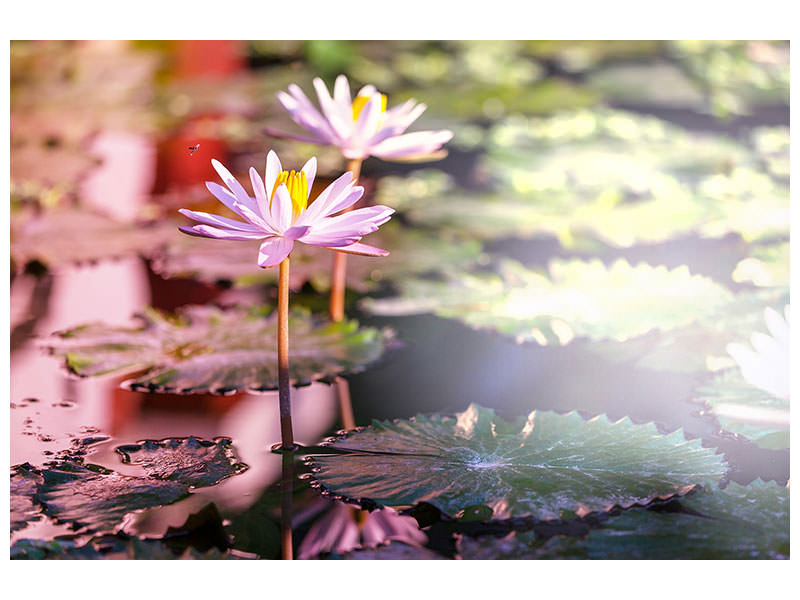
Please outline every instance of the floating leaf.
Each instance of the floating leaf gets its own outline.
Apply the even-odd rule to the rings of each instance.
[[[34,503],[33,498],[38,485],[42,480],[40,473],[31,464],[26,463],[12,467],[10,481],[10,508],[11,522],[10,526],[11,532],[23,529],[31,522],[41,519],[41,508]]]
[[[456,188],[454,181],[440,173],[422,170],[406,178],[392,177],[383,179],[376,195],[379,202],[394,207],[415,224],[486,238],[554,236],[566,247],[591,247],[599,242],[616,247],[665,241],[693,233],[714,239],[738,231],[747,239],[763,239],[788,233],[789,203],[788,185],[764,172],[764,158],[745,145],[718,135],[691,133],[660,120],[621,111],[601,110],[568,112],[545,118],[512,117],[493,126],[487,136],[489,141],[483,170],[492,188],[489,192],[472,192]]]
[[[93,532],[112,532],[128,513],[150,507],[171,504],[189,493],[188,486],[179,482],[126,476],[98,466],[65,462],[60,465],[42,470],[43,484],[39,487],[36,499],[43,507],[45,513],[59,523],[67,523],[76,529],[86,529]]]
[[[729,302],[721,304],[711,313],[686,326],[667,331],[659,331],[636,339],[623,342],[595,342],[587,348],[611,361],[633,361],[637,366],[655,370],[692,373],[725,368],[736,364],[726,351],[726,347],[730,342],[751,335],[753,331],[764,329],[764,308],[769,307],[782,309],[789,300],[788,287],[739,293],[732,297]]]
[[[592,72],[588,77],[587,82],[590,88],[612,101],[629,104],[688,109],[701,113],[708,105],[708,99],[701,86],[677,66],[664,60],[659,60],[645,63],[612,64]]]
[[[789,249],[789,241],[782,243],[758,245],[751,251],[751,255],[738,263],[732,275],[732,279],[737,282],[749,282],[760,287],[788,287],[790,278]]]
[[[409,506],[425,501],[452,516],[473,504],[492,507],[495,518],[530,516],[537,519],[549,519],[631,505],[688,492],[694,485],[715,482],[725,473],[725,462],[712,450],[703,448],[699,440],[687,441],[680,430],[666,435],[659,434],[653,424],[634,425],[628,418],[613,422],[603,415],[586,421],[575,412],[564,414],[535,410],[525,419],[510,424],[496,417],[493,411],[473,405],[455,417],[417,416],[413,421],[375,422],[369,427],[342,435],[327,444],[342,453],[310,457],[314,483],[333,494],[375,506]]]
[[[65,358],[68,370],[82,376],[95,376],[110,373],[130,373],[147,370],[124,384],[132,389],[174,393],[204,393],[225,394],[240,391],[262,391],[278,389],[277,350],[277,312],[265,317],[265,310],[237,308],[225,310],[210,306],[187,306],[175,319],[151,309],[137,316],[141,326],[137,328],[108,326],[101,323],[89,324],[58,333],[46,343],[53,354]],[[291,333],[290,370],[293,384],[302,385],[357,371],[381,356],[384,348],[385,334],[373,328],[360,328],[356,322],[317,323],[305,311],[290,314],[289,327]]]
[[[348,256],[347,281],[348,288],[365,293],[374,288],[379,281],[386,280],[395,281],[405,277],[467,266],[477,260],[481,251],[481,244],[476,240],[463,241],[395,225],[391,222],[369,237],[370,244],[391,249],[389,256],[378,259],[369,257]],[[254,265],[258,244],[243,243],[229,244],[215,244],[189,236],[176,236],[163,254],[154,261],[154,270],[165,277],[190,276],[210,283],[229,281],[242,286],[264,283],[277,283],[277,269],[258,269]],[[290,287],[296,291],[309,280],[319,292],[329,290],[333,255],[330,250],[300,243],[293,251],[290,272]]]
[[[714,415],[724,430],[742,435],[754,441],[760,447],[770,449],[783,449],[789,447],[789,399],[780,398],[747,382],[738,369],[730,369],[715,376],[712,381],[696,390],[696,400],[708,406],[709,412]]]
[[[642,335],[654,329],[666,330],[690,323],[707,315],[730,300],[732,294],[706,277],[692,276],[686,266],[670,270],[663,266],[655,267],[644,264],[633,266],[620,259],[608,268],[598,260],[554,260],[550,263],[549,277],[508,260],[502,264],[503,278],[493,274],[463,274],[447,281],[423,280],[407,280],[399,284],[401,297],[364,301],[364,307],[377,314],[392,315],[431,312],[439,316],[458,319],[473,327],[494,329],[523,341],[534,340],[541,344],[565,344],[575,338],[624,340]]]
[[[787,487],[758,479],[745,487],[732,482],[723,490],[695,494],[681,500],[681,504],[700,515],[692,514],[631,510],[607,522],[606,527],[590,532],[585,544],[588,558],[603,559],[764,559],[789,558],[789,491]]]
[[[660,560],[677,559],[686,560],[709,559],[764,559],[789,558],[789,493],[787,487],[758,479],[747,486],[731,483],[724,490],[698,491],[681,498],[680,503],[687,511],[670,511],[633,508],[611,518],[600,528],[592,529],[585,539],[562,536],[542,540],[527,532],[514,532],[504,537],[482,536],[478,538],[463,537],[459,542],[459,553],[463,559],[577,559],[622,560],[641,559]]]
[[[213,485],[230,476],[241,473],[247,469],[247,465],[238,461],[233,450],[232,441],[228,438],[217,438],[213,441],[190,437],[186,438],[171,438],[159,441],[149,440],[136,444],[116,447],[116,451],[121,454],[123,462],[142,466],[147,476],[162,480],[176,481],[192,487],[200,487]]]
[[[118,222],[104,216],[80,209],[60,208],[45,211],[38,215],[28,212],[13,213],[11,224],[12,233],[11,256],[18,268],[23,268],[27,263],[37,260],[52,270],[67,264],[93,262],[132,254],[150,252],[155,248],[177,234],[175,225],[166,222],[139,224]]]

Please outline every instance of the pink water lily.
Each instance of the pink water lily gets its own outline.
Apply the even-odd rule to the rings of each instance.
[[[347,78],[340,74],[336,80],[332,97],[321,78],[315,78],[313,83],[316,90],[321,111],[314,106],[299,86],[292,84],[288,87],[288,92],[278,92],[278,99],[288,111],[295,122],[309,132],[310,136],[297,135],[276,131],[270,128],[266,130],[268,134],[324,145],[337,146],[347,159],[363,159],[371,155],[386,159],[410,159],[434,153],[453,137],[453,132],[446,130],[403,133],[424,112],[426,106],[411,100],[387,110],[386,96],[378,92],[372,84],[364,86],[353,100]]]
[[[309,159],[299,172],[284,170],[274,150],[267,154],[265,178],[261,177],[254,167],[249,170],[254,197],[250,196],[244,188],[220,162],[212,159],[212,164],[227,187],[211,182],[206,182],[207,189],[228,208],[244,219],[243,221],[209,213],[180,209],[181,214],[199,223],[189,227],[179,227],[182,232],[192,235],[227,240],[264,240],[259,249],[258,264],[262,267],[272,267],[279,264],[288,256],[296,241],[349,253],[371,256],[385,256],[389,252],[359,242],[362,237],[377,230],[380,225],[388,221],[394,210],[385,206],[371,206],[336,215],[356,203],[363,195],[363,188],[354,184],[352,173],[346,172],[323,190],[312,203],[308,204],[309,195],[316,173],[316,158]]]

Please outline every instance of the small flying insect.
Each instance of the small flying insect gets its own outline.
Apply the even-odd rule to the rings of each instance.
[[[194,152],[198,150],[200,146],[199,142],[198,144],[191,146],[187,147],[190,152],[189,156],[193,156]]]

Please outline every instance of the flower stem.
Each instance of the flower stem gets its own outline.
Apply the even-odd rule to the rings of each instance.
[[[347,255],[346,253],[334,251],[330,297],[329,312],[331,320],[335,322],[341,321],[344,317],[344,313],[346,282],[346,269]],[[362,159],[352,159],[348,161],[347,170],[353,173],[353,180],[357,181],[360,175]],[[343,213],[348,212],[354,208],[351,206],[343,211]]]
[[[280,521],[281,537],[281,555],[283,560],[293,560],[293,548],[291,518],[293,485],[294,471],[293,467],[294,455],[293,451],[282,452],[281,504],[281,517]]]
[[[278,366],[280,419],[282,447],[286,452],[294,449],[293,433],[291,417],[289,360],[289,329],[288,325],[289,303],[289,272],[290,260],[288,256],[280,263],[279,272],[278,305]]]

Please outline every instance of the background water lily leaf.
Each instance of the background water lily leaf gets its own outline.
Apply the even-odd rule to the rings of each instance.
[[[789,261],[790,255],[788,240],[771,244],[757,244],[751,251],[749,256],[738,263],[732,274],[732,279],[737,282],[749,282],[760,287],[789,287],[790,267]]]
[[[390,249],[389,256],[380,258],[348,256],[347,287],[360,292],[366,292],[375,288],[379,281],[393,281],[409,276],[464,267],[476,261],[480,255],[482,247],[478,240],[462,240],[404,227],[391,221],[368,238],[371,245]],[[277,269],[259,269],[253,267],[258,244],[242,243],[213,243],[190,236],[175,236],[163,254],[154,260],[154,270],[165,277],[190,276],[211,283],[226,281],[242,286],[264,283],[277,283]],[[318,291],[328,291],[330,284],[330,270],[334,254],[329,250],[300,243],[293,251],[290,273],[290,286],[296,290],[309,281]]]
[[[119,257],[131,254],[151,252],[177,233],[174,223],[163,222],[145,223],[123,223],[87,210],[75,208],[57,208],[36,214],[31,211],[19,211],[11,216],[11,257],[17,268],[22,269],[28,262],[36,260],[53,269],[73,263],[84,263]]]
[[[498,418],[492,410],[473,405],[454,417],[418,416],[412,421],[379,422],[329,441],[329,445],[342,453],[309,457],[313,483],[335,495],[380,506],[411,506],[424,500],[452,517],[467,506],[486,505],[493,509],[495,518],[530,516],[537,519],[549,519],[631,505],[687,492],[696,485],[716,482],[726,471],[722,457],[701,446],[700,440],[687,441],[680,429],[662,436],[653,424],[635,425],[627,418],[612,423],[605,415],[586,420],[574,412],[563,414],[534,410],[527,418],[511,423]]]
[[[713,239],[735,231],[750,241],[788,233],[789,198],[787,181],[771,176],[767,167],[778,159],[749,144],[716,135],[692,133],[658,119],[605,109],[567,112],[544,118],[511,117],[493,126],[487,134],[487,152],[481,168],[484,192],[467,191],[446,175],[431,170],[412,173],[409,178],[391,177],[383,178],[376,194],[380,202],[394,207],[416,225],[455,231],[483,238],[556,236],[564,247],[592,249],[598,242],[615,247],[629,247],[635,244],[662,242],[693,233]],[[774,141],[768,146],[785,160],[788,153]]]
[[[46,341],[52,353],[65,359],[67,368],[78,375],[87,376],[145,371],[124,384],[132,389],[176,393],[206,393],[223,394],[241,391],[261,391],[277,389],[277,314],[268,315],[266,309],[237,308],[225,310],[211,306],[189,306],[174,318],[151,309],[137,316],[140,326],[134,328],[118,327],[95,323],[60,332]],[[358,371],[382,355],[387,334],[374,328],[360,327],[354,320],[335,323],[317,322],[306,312],[294,312],[290,317],[290,363],[292,383],[300,385]]]
[[[709,559],[723,560],[742,559],[789,559],[789,489],[785,486],[758,479],[746,486],[732,482],[723,490],[717,488],[712,491],[699,490],[680,499],[683,510],[660,510],[633,508],[605,521],[601,527],[590,530],[586,538],[556,536],[546,540],[537,539],[531,532],[514,532],[501,538],[490,536],[472,538],[465,536],[458,541],[459,554],[464,559],[596,559],[600,560],[617,559],[686,560]]]
[[[395,541],[380,545],[374,548],[362,548],[343,554],[334,554],[324,557],[329,560],[447,560],[445,556],[422,546],[413,545]]]
[[[42,481],[39,471],[28,463],[12,467],[10,481],[10,528],[11,532],[23,529],[31,522],[41,520],[41,508],[33,500],[37,487]]]
[[[660,371],[691,373],[704,373],[734,366],[735,362],[726,351],[727,344],[751,335],[755,331],[766,331],[764,324],[764,311],[766,307],[782,310],[789,300],[789,289],[777,287],[770,289],[745,291],[731,296],[729,301],[720,305],[710,313],[687,325],[666,331],[659,331],[623,342],[611,341],[597,341],[588,346],[589,350],[608,360],[616,362],[631,362],[639,367]]]
[[[789,557],[789,488],[773,482],[765,482],[758,479],[746,486],[732,482],[723,490],[695,494],[681,500],[681,504],[698,514],[655,512],[647,510],[630,510],[608,521],[605,528],[591,531],[585,543],[588,558],[649,559],[772,559]]]
[[[162,480],[176,481],[194,487],[214,485],[223,479],[243,472],[247,469],[247,465],[237,460],[231,440],[227,438],[217,438],[213,441],[191,437],[186,438],[172,438],[158,441],[149,440],[136,444],[119,446],[115,449],[122,457],[122,462],[142,466],[147,476]]]
[[[663,266],[655,267],[644,264],[632,266],[622,259],[607,267],[598,260],[589,261],[556,259],[550,263],[549,275],[530,270],[511,260],[501,264],[502,277],[489,273],[465,273],[445,281],[410,279],[399,283],[400,297],[364,300],[363,306],[375,314],[392,315],[431,312],[439,316],[458,319],[473,327],[493,329],[522,341],[535,341],[541,344],[565,344],[575,338],[626,340],[654,330],[669,330],[702,318],[730,301],[732,294],[723,287],[707,278],[690,274],[686,266],[670,270]]]
[[[85,529],[92,532],[113,532],[127,514],[145,508],[170,504],[190,493],[188,486],[179,482],[127,476],[93,465],[83,465],[71,462],[65,462],[59,465],[42,470],[43,483],[38,489],[36,499],[43,507],[45,513],[59,523],[66,523],[76,529]]]
[[[730,369],[716,375],[712,381],[696,390],[696,400],[708,406],[708,412],[716,418],[724,430],[742,435],[752,440],[760,447],[770,449],[782,449],[789,448],[790,439],[789,434],[790,415],[788,398],[779,397],[746,381],[739,369]]]

